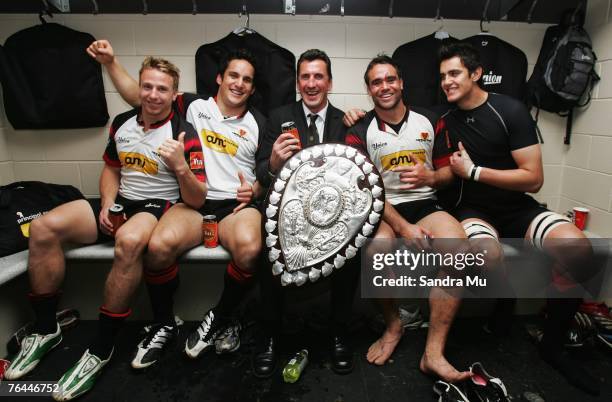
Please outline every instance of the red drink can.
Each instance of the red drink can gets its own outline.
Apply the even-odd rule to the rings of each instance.
[[[109,219],[113,225],[113,229],[112,234],[114,235],[121,226],[122,224],[126,222],[126,218],[123,211],[124,209],[122,205],[118,204],[114,204],[109,210]]]
[[[0,359],[0,382],[4,377],[5,371],[7,370],[10,364],[10,361],[4,359]]]
[[[203,243],[205,247],[209,248],[213,248],[218,246],[218,224],[215,215],[207,215],[203,217],[202,227],[203,235]]]
[[[303,148],[302,147],[298,130],[295,124],[295,122],[291,121],[286,122],[282,123],[281,128],[282,133],[291,133],[296,140],[297,138],[299,148]]]

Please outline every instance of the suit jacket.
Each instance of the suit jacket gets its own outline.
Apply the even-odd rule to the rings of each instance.
[[[304,145],[307,141],[307,131],[308,125],[303,111],[302,100],[291,104],[280,107],[271,111],[263,133],[263,138],[257,153],[256,173],[258,181],[266,188],[270,185],[272,177],[268,174],[268,166],[273,144],[281,134],[281,125],[285,122],[290,121],[294,121],[300,135],[300,140]],[[324,143],[344,143],[346,131],[342,121],[344,113],[329,103],[324,127],[323,140]]]

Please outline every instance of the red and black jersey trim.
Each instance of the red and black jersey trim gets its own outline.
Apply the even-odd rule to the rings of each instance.
[[[446,166],[450,166],[450,158],[453,152],[452,145],[450,141],[448,130],[444,118],[438,119],[435,125],[434,132],[435,142],[440,146],[436,147],[438,152],[433,158],[433,164],[435,169],[439,169]]]
[[[136,108],[129,111],[120,114],[116,116],[111,124],[109,131],[109,139],[103,155],[103,159],[107,165],[118,168],[122,166],[121,165],[116,148],[115,135],[120,128],[131,118],[138,115],[140,109]]]
[[[174,111],[175,110],[171,109],[169,114],[163,119],[151,124],[148,129],[156,129],[163,126],[165,124],[174,117]],[[137,123],[141,126],[145,126],[141,116],[141,112],[139,108],[139,110],[137,119]]]
[[[174,115],[171,121],[172,127],[173,139],[178,140],[180,133],[184,132],[184,156],[187,163],[193,173],[200,182],[205,182],[206,178],[204,168],[204,158],[200,139],[193,126],[188,122],[178,115]]]

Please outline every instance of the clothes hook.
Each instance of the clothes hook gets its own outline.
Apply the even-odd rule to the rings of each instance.
[[[251,28],[250,27],[250,16],[247,10],[247,7],[245,3],[244,5],[243,3],[241,12],[239,12],[239,17],[242,17],[244,14],[246,17],[246,22],[244,26],[247,29]]]
[[[530,7],[527,17],[527,23],[531,24],[532,22],[532,18],[535,7],[538,1],[539,0],[533,0],[533,1]]]
[[[53,16],[50,10],[50,7],[47,1],[48,0],[42,0],[43,6],[39,13],[39,19],[42,24],[44,24],[48,22],[42,17],[45,15],[50,16],[48,17],[53,18]]]
[[[480,22],[480,31],[484,33],[485,33],[489,32],[483,28],[483,21],[490,22],[489,18],[488,17],[488,11],[490,4],[490,0],[486,0]]]

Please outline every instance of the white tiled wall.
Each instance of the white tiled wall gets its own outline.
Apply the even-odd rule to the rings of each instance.
[[[598,71],[602,79],[593,92],[594,97],[589,107],[577,113],[574,123],[574,129],[570,147],[564,146],[565,158],[560,193],[559,210],[566,211],[575,206],[585,206],[591,210],[586,229],[605,237],[612,237],[612,48],[609,43],[612,39],[612,18],[610,14],[611,0],[589,0],[587,14],[586,27],[592,38],[595,51],[598,57]]]
[[[612,48],[603,46],[606,40],[612,40],[612,24],[608,23],[609,0],[590,0],[589,5],[589,29],[593,36],[601,63],[602,82],[598,89],[598,96],[589,109],[576,116],[574,135],[571,148],[562,144],[565,120],[544,112],[540,113],[540,124],[545,142],[542,147],[545,170],[545,185],[536,197],[554,209],[564,211],[574,204],[584,204],[597,209],[589,228],[603,235],[612,235],[612,225],[595,224],[595,214],[612,223],[609,192],[612,167],[608,154],[612,154],[612,98],[612,80],[606,81],[606,76],[612,76]],[[372,107],[362,80],[363,71],[370,58],[383,51],[389,54],[399,45],[429,34],[441,26],[430,19],[362,17],[251,15],[251,27],[270,39],[298,55],[308,48],[318,47],[326,51],[332,59],[334,82],[331,100],[338,108],[359,107],[367,109]],[[56,15],[54,20],[76,29],[89,32],[98,38],[110,39],[121,61],[132,75],[136,75],[143,56],[150,54],[164,56],[175,62],[182,70],[180,90],[196,91],[194,54],[199,45],[218,40],[243,23],[236,15]],[[0,185],[15,180],[36,179],[77,185],[86,195],[97,195],[98,175],[102,165],[100,158],[106,136],[107,129],[22,131],[14,131],[5,119],[2,107],[0,118]],[[530,71],[537,57],[546,26],[541,24],[507,23],[494,23],[489,26],[490,32],[522,49],[527,54]],[[37,17],[28,15],[0,15],[0,42],[18,30],[38,23]],[[443,27],[455,37],[462,38],[476,34],[479,30],[477,21],[448,21]],[[104,79],[110,116],[128,109],[115,90],[105,73]],[[593,180],[608,189],[587,190]]]

